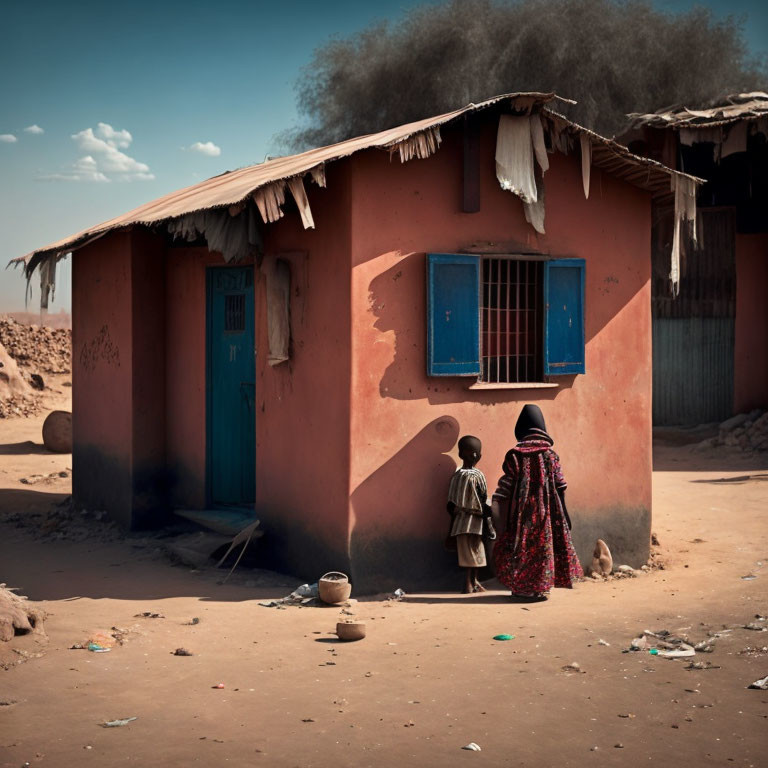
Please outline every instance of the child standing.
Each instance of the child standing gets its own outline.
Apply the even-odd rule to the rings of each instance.
[[[490,508],[487,504],[487,489],[486,480],[482,472],[475,468],[481,457],[481,441],[473,436],[464,436],[459,440],[458,448],[463,464],[452,476],[449,487],[447,508],[452,520],[449,536],[455,538],[459,566],[465,569],[466,575],[463,593],[479,592],[485,591],[478,579],[478,570],[486,565],[486,559],[483,538],[484,526],[490,539],[497,538],[490,519]]]

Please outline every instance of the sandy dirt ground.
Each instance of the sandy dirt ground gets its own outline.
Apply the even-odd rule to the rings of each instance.
[[[627,579],[580,583],[574,591],[557,590],[547,603],[516,605],[499,589],[468,598],[457,594],[408,595],[402,602],[363,597],[349,609],[369,627],[365,641],[339,643],[332,632],[342,612],[336,607],[263,608],[258,601],[282,597],[299,583],[292,579],[237,572],[233,583],[220,585],[221,573],[173,565],[150,543],[130,539],[69,541],[37,536],[19,524],[0,523],[0,579],[42,604],[49,613],[45,643],[29,635],[15,639],[5,651],[21,662],[0,672],[0,766],[71,768],[122,766],[386,766],[761,766],[768,766],[768,692],[746,687],[768,673],[768,632],[743,628],[768,614],[768,459],[718,453],[696,454],[686,445],[657,445],[654,479],[654,523],[665,568]],[[40,446],[41,417],[0,422],[0,514],[42,511],[69,493],[69,477],[56,477],[28,486],[20,478],[68,470],[70,457],[49,454]],[[696,642],[721,629],[731,629],[715,641],[713,653],[696,653],[711,669],[687,669],[688,659],[669,660],[643,652],[621,653],[645,629],[680,631]],[[110,632],[113,626],[125,630],[124,642],[105,654],[69,649],[97,631]],[[124,727],[100,727],[106,720],[137,717]],[[479,744],[481,752],[461,750],[469,741]],[[514,635],[512,641],[493,640],[499,632]],[[172,655],[181,646],[193,656]],[[62,405],[65,389],[50,405]],[[575,661],[580,671],[562,669]]]

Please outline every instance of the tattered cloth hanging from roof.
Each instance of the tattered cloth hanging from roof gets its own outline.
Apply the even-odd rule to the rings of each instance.
[[[517,116],[511,115],[501,115],[499,120],[495,158],[497,178],[502,188],[518,196],[523,202],[526,219],[538,233],[544,233],[543,175],[549,165],[542,124],[539,114]],[[537,181],[534,162],[534,156],[541,170],[541,178]]]
[[[583,187],[585,198],[589,198],[592,155],[592,145],[588,135],[581,133],[580,137],[582,176]]]
[[[696,216],[696,180],[681,176],[671,176],[670,187],[674,194],[674,223],[673,240],[671,256],[670,279],[671,292],[673,296],[677,296],[679,292],[680,268],[680,256],[682,231],[682,225],[684,221],[690,225],[689,229],[694,245],[697,239]]]
[[[41,263],[40,272],[40,284],[41,292],[40,305],[41,309],[47,309],[49,305],[49,296],[52,300],[55,294],[56,280],[56,272],[58,257],[50,257]]]
[[[442,140],[440,133],[440,126],[438,125],[419,132],[412,135],[389,146],[390,156],[396,151],[399,152],[400,161],[403,163],[415,158],[424,160],[436,152]]]
[[[314,223],[304,185],[302,176],[298,175],[285,180],[279,180],[261,187],[254,192],[252,196],[265,223],[275,222],[284,216],[282,208],[285,202],[285,190],[286,184],[297,205],[304,229],[314,228]],[[320,164],[308,171],[317,185],[324,188],[326,184],[324,164]]]
[[[207,241],[209,251],[219,251],[227,262],[239,261],[262,252],[262,241],[254,206],[246,206],[240,209],[217,208],[190,213],[178,218],[169,220],[166,225],[169,233],[176,239],[182,239],[192,243],[202,237]]]
[[[262,265],[262,270],[266,276],[267,320],[268,342],[269,351],[268,363],[271,367],[289,360],[290,338],[290,265],[286,260],[267,256]]]

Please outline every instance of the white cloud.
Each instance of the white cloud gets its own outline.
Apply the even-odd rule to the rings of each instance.
[[[24,129],[25,132],[30,134],[39,135],[44,133],[44,129],[37,125],[36,123],[25,128]]]
[[[210,141],[204,142],[199,142],[199,141],[192,144],[189,148],[191,150],[206,155],[214,157],[220,156],[221,152],[221,148]]]
[[[15,143],[18,141],[16,136],[12,134],[0,134],[0,142],[7,143]]]
[[[41,180],[108,182],[113,180],[120,181],[151,180],[155,178],[147,164],[138,161],[120,150],[130,147],[132,136],[128,130],[115,130],[111,125],[99,122],[95,131],[90,127],[71,136],[82,152],[86,153],[64,172],[42,176]]]
[[[132,136],[129,131],[125,130],[116,131],[108,124],[100,122],[97,125],[97,132],[106,142],[112,146],[122,148],[126,148],[132,143]]]

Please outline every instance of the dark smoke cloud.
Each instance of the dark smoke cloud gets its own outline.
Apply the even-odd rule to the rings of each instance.
[[[297,102],[304,124],[283,135],[280,140],[294,150],[326,144],[448,111],[507,91],[554,91],[579,102],[567,111],[569,117],[608,136],[623,127],[627,111],[650,111],[681,102],[695,106],[728,93],[765,88],[768,83],[767,63],[751,57],[742,31],[743,21],[732,16],[718,22],[709,10],[698,7],[681,14],[664,14],[645,1],[588,0],[454,0],[445,4],[419,6],[394,25],[376,24],[350,38],[331,41],[317,48],[297,83]]]

